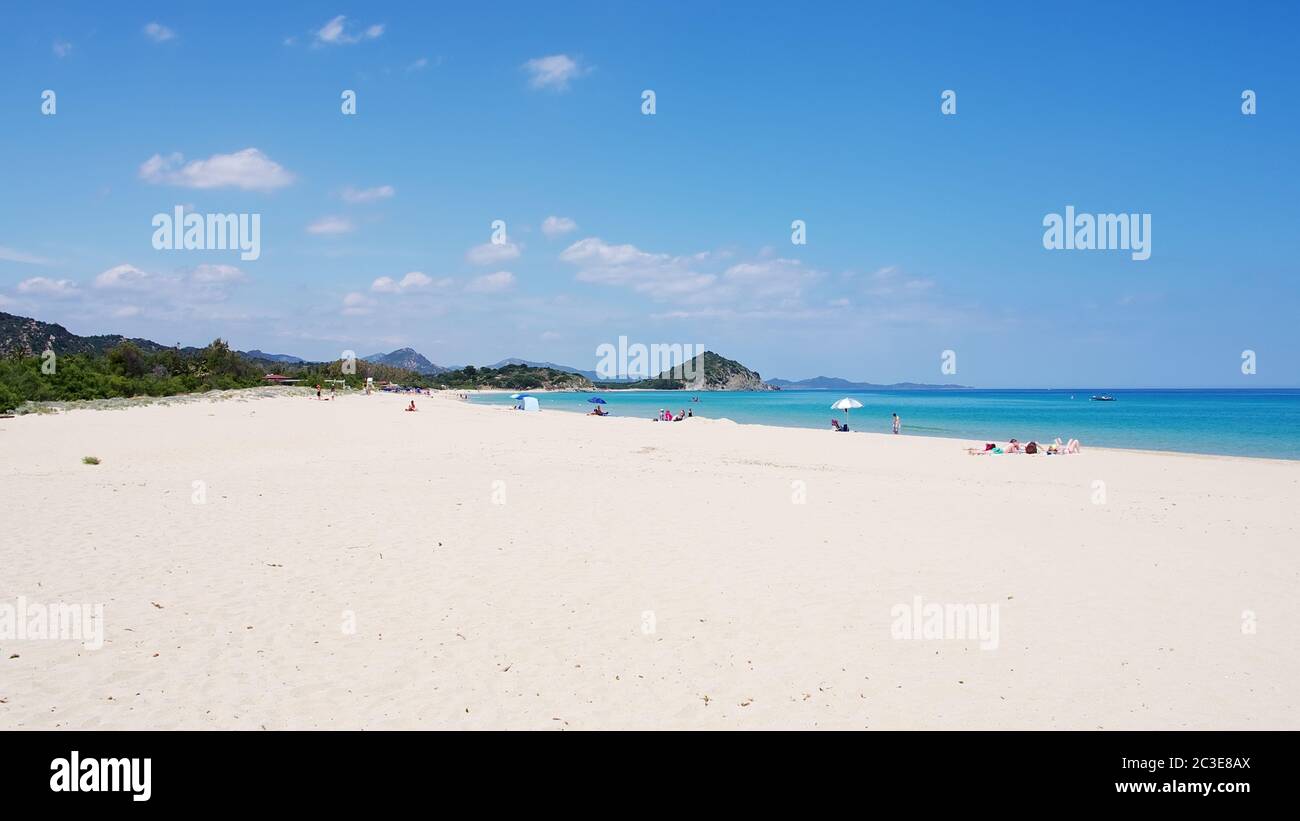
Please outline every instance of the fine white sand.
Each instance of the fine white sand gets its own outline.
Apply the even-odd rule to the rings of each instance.
[[[699,419],[673,424],[472,406],[447,397],[418,398],[419,413],[401,412],[409,397],[377,395],[320,402],[303,396],[0,419],[0,602],[104,604],[105,644],[93,650],[74,640],[0,639],[0,728],[1175,728],[1300,729],[1300,557],[1300,463],[1087,449],[1077,457],[969,456],[952,440],[770,428]],[[894,608],[918,597],[925,603],[998,606],[998,647],[984,650],[976,638],[893,638]]]

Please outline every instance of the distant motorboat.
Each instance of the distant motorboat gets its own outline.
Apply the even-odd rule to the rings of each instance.
[[[1109,395],[1095,395],[1091,397],[1091,401],[1116,401],[1114,397]]]

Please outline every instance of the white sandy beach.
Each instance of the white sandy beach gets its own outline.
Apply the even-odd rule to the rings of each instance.
[[[105,645],[89,650],[78,641],[0,638],[0,729],[357,728],[1300,729],[1300,555],[1300,462],[1095,450],[1064,457],[967,457],[957,441],[746,426],[697,418],[678,424],[471,406],[447,397],[417,398],[418,414],[400,411],[411,397],[380,395],[321,402],[299,397],[62,413],[0,420],[0,603],[103,603]],[[900,640],[891,636],[892,607],[923,602],[998,605],[998,647],[982,650],[977,639]],[[1096,479],[1105,482],[1105,503],[1094,504]],[[206,503],[194,503],[195,481],[205,483]]]

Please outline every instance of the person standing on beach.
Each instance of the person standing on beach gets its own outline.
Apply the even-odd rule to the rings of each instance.
[[[897,413],[892,414],[892,430],[893,434],[899,434],[900,432],[901,421]]]

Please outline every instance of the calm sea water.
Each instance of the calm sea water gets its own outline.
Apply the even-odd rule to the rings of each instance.
[[[821,391],[739,392],[632,392],[536,394],[543,409],[586,413],[592,407],[587,398],[596,394],[607,400],[606,409],[617,415],[652,418],[659,408],[690,409],[698,416],[730,419],[736,422],[829,429],[831,418],[848,419],[854,431],[889,432],[892,412],[901,416],[903,434],[1004,442],[1012,436],[1022,441],[1078,438],[1085,445],[1201,453],[1300,459],[1300,389],[1252,390],[1078,390],[871,391],[844,393]],[[847,395],[864,404],[848,413],[831,410],[830,404]],[[471,401],[483,404],[514,404],[505,395],[481,395]],[[1089,401],[1092,394],[1114,395],[1115,402]]]

